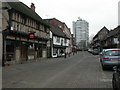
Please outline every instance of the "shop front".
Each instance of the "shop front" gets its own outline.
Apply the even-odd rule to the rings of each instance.
[[[4,42],[4,64],[6,65],[15,64],[19,63],[17,64],[23,63],[27,61],[35,60],[41,58],[46,58],[47,56],[47,51],[46,44],[38,43],[28,42],[30,41],[26,42],[28,41],[24,42],[26,41],[20,41],[8,39],[7,38]]]
[[[52,53],[52,57],[60,57],[65,55],[66,46],[57,45],[53,45]]]

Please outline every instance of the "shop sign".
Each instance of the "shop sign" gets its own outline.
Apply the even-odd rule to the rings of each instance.
[[[34,34],[32,32],[29,36],[30,39],[33,39],[34,38]]]

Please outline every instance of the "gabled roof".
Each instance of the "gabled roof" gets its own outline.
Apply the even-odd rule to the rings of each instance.
[[[65,23],[55,18],[51,18],[49,19],[45,19],[49,21],[51,20],[55,20],[63,24]]]
[[[35,12],[30,8],[28,6],[21,2],[7,2],[10,6],[11,8],[15,10],[20,12],[20,13],[24,14],[29,17],[41,23],[42,24],[43,24],[49,27],[49,24],[45,21]]]
[[[56,25],[50,25],[51,29],[50,27],[50,30],[54,35],[65,38],[68,38],[64,32]]]
[[[107,36],[108,37],[110,37],[118,34],[118,31],[120,34],[120,26],[117,27],[109,32]]]
[[[108,32],[110,31],[104,26],[93,38],[94,40],[97,36],[98,38],[99,33],[103,31],[104,30],[106,30]]]

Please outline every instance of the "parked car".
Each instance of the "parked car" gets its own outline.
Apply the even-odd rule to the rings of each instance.
[[[92,52],[93,55],[99,55],[99,50],[98,49],[94,49]]]
[[[118,65],[120,65],[120,49],[104,49],[100,54],[100,60],[102,67],[103,70],[107,69],[105,68],[108,67],[112,67]]]
[[[93,51],[93,49],[89,48],[88,51],[90,53],[94,52]]]
[[[120,90],[120,66],[115,66],[114,69],[112,81],[113,90]]]

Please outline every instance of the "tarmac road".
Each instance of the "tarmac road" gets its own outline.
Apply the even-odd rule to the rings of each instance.
[[[65,59],[66,58],[58,58],[41,60],[36,62],[29,63],[16,65],[12,66],[3,67],[3,72],[2,83],[3,88],[111,88],[112,86],[112,70],[104,71],[102,69],[99,61],[99,57],[100,56],[96,55],[95,56],[87,52],[82,51],[84,52],[79,52],[79,53]]]

